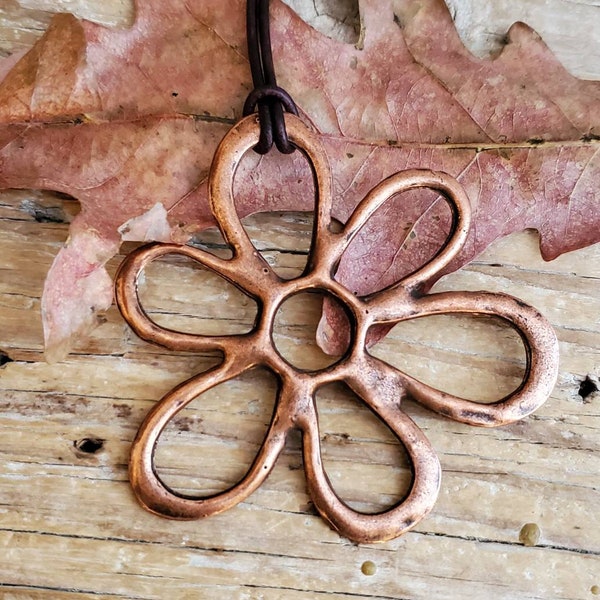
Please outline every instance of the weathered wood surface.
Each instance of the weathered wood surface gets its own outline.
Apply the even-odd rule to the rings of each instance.
[[[561,373],[553,396],[536,415],[519,424],[495,430],[482,430],[446,421],[409,402],[406,407],[437,448],[445,472],[437,508],[414,531],[390,543],[360,547],[336,536],[312,510],[305,489],[298,438],[293,438],[264,487],[229,513],[200,522],[180,523],[153,517],[139,508],[130,492],[126,470],[129,445],[147,409],[172,386],[216,362],[216,357],[168,353],[135,339],[113,307],[89,339],[81,342],[64,363],[49,365],[43,361],[40,298],[45,273],[67,234],[67,221],[77,210],[76,203],[48,194],[18,191],[0,195],[0,348],[4,354],[0,375],[0,597],[4,599],[167,598],[303,599],[330,598],[432,599],[585,599],[600,594],[599,440],[600,423],[600,246],[542,263],[533,233],[522,233],[496,244],[473,264],[439,283],[438,288],[507,290],[540,308],[555,325],[561,344]],[[271,414],[275,385],[266,375],[258,373],[220,388],[182,413],[165,435],[157,457],[162,476],[178,490],[219,491],[238,479],[254,456]],[[511,331],[488,320],[429,319],[397,327],[375,352],[408,371],[447,390],[488,401],[512,389],[522,369],[522,349]],[[401,496],[410,479],[401,450],[374,417],[341,389],[331,388],[318,401],[327,469],[340,496],[368,512],[388,506]],[[146,279],[145,298],[165,322],[193,324],[206,333],[251,323],[252,304],[184,262],[156,266]],[[598,55],[600,10],[596,2],[453,2],[458,22],[474,28],[486,4],[490,21],[485,31],[495,31],[520,16],[523,4],[539,9],[539,20],[561,31],[555,50],[580,74],[599,76]],[[48,10],[64,7],[104,22],[126,26],[132,10],[126,1],[0,0],[0,47],[4,53],[30,45],[48,20]],[[270,259],[289,275],[297,272],[308,244],[310,225],[303,215],[266,215],[249,219],[248,228]],[[318,353],[307,346],[319,310],[317,301],[288,307],[281,317],[279,344],[293,357],[319,362]],[[519,534],[527,522],[540,527],[537,535]],[[219,242],[210,232],[203,239]]]

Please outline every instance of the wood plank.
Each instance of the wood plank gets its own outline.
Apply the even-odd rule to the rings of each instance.
[[[525,2],[517,2],[513,0],[497,0],[490,2],[479,0],[445,0],[456,17],[456,23],[463,40],[472,52],[480,57],[499,52],[503,46],[507,31],[514,22],[521,21],[528,24],[539,34],[570,72],[578,77],[586,79],[600,79],[599,61],[600,57],[600,37],[597,33],[600,27],[600,17],[597,0],[529,0]]]

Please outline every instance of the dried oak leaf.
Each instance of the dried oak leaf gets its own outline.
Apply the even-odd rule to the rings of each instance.
[[[272,37],[280,83],[293,94],[306,119],[319,130],[334,172],[335,216],[343,222],[367,191],[388,174],[410,167],[435,168],[458,177],[472,200],[476,217],[467,246],[449,270],[459,268],[499,236],[530,227],[539,230],[545,259],[600,241],[599,194],[594,183],[599,170],[600,84],[570,77],[533,30],[522,24],[512,26],[503,52],[493,60],[476,59],[461,44],[443,0],[364,0],[361,5],[363,32],[358,46],[337,42],[315,32],[279,1],[272,2]],[[116,253],[122,240],[187,240],[195,232],[212,224],[206,201],[206,175],[215,146],[239,113],[251,85],[245,50],[244,3],[239,0],[139,0],[134,25],[128,30],[112,30],[66,15],[56,16],[42,40],[9,71],[0,85],[0,188],[46,188],[67,193],[79,199],[82,210],[71,226],[70,237],[49,272],[44,291],[43,312],[48,357],[62,357],[73,334],[92,326],[94,312],[109,307],[113,288],[103,265]],[[424,191],[388,201],[344,256],[337,277],[361,295],[392,283],[436,251],[446,234],[448,216],[437,195]],[[313,208],[311,175],[299,153],[290,158],[273,154],[261,159],[249,154],[236,182],[240,213]],[[328,310],[320,328],[320,342],[329,352],[339,351],[344,337],[336,311]]]

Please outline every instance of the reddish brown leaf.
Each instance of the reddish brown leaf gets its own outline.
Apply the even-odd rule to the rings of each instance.
[[[362,4],[365,35],[360,48],[334,41],[311,29],[283,4],[273,1],[273,43],[280,83],[290,91],[307,117],[321,132],[334,171],[335,216],[343,221],[368,190],[387,175],[408,167],[436,168],[457,176],[467,190],[475,209],[475,222],[467,247],[451,268],[459,268],[497,237],[526,228],[538,228],[545,259],[600,240],[600,213],[596,188],[600,126],[600,84],[575,79],[563,69],[536,34],[521,23],[512,27],[503,53],[493,61],[474,58],[461,44],[442,0],[398,1],[365,0]],[[91,326],[94,311],[108,307],[111,285],[102,265],[117,251],[121,239],[170,239],[183,242],[194,232],[210,224],[204,183],[214,148],[231,123],[237,119],[251,83],[245,54],[244,3],[239,0],[144,1],[139,3],[136,21],[130,30],[112,31],[67,15],[56,16],[43,39],[9,71],[0,87],[0,187],[43,188],[65,192],[80,200],[83,209],[72,225],[70,238],[48,274],[43,303],[48,355],[59,358],[73,333]],[[390,200],[347,252],[337,274],[360,295],[388,285],[431,255],[444,239],[447,215],[434,194],[426,192]],[[311,181],[302,158],[267,156],[255,171],[257,159],[250,155],[237,182],[240,210],[243,214],[270,209],[310,209]],[[332,353],[340,346],[334,313],[321,326],[321,343]]]

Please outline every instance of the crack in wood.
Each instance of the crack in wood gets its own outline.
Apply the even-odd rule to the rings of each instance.
[[[59,592],[62,594],[83,594],[91,596],[113,597],[125,600],[148,600],[148,596],[134,596],[130,594],[114,593],[103,591],[98,591],[86,589],[80,589],[72,587],[47,586],[39,585],[26,585],[9,583],[0,581],[0,588],[16,590],[32,590],[48,592]]]
[[[496,540],[488,538],[473,536],[459,536],[450,534],[434,532],[425,532],[418,530],[414,530],[414,534],[432,537],[439,537],[486,544],[505,546],[509,546],[519,548],[525,548],[521,542],[513,542],[505,540]],[[538,543],[536,547],[560,552],[571,553],[589,556],[600,556],[600,551],[596,551],[580,548],[561,546],[556,544]]]

